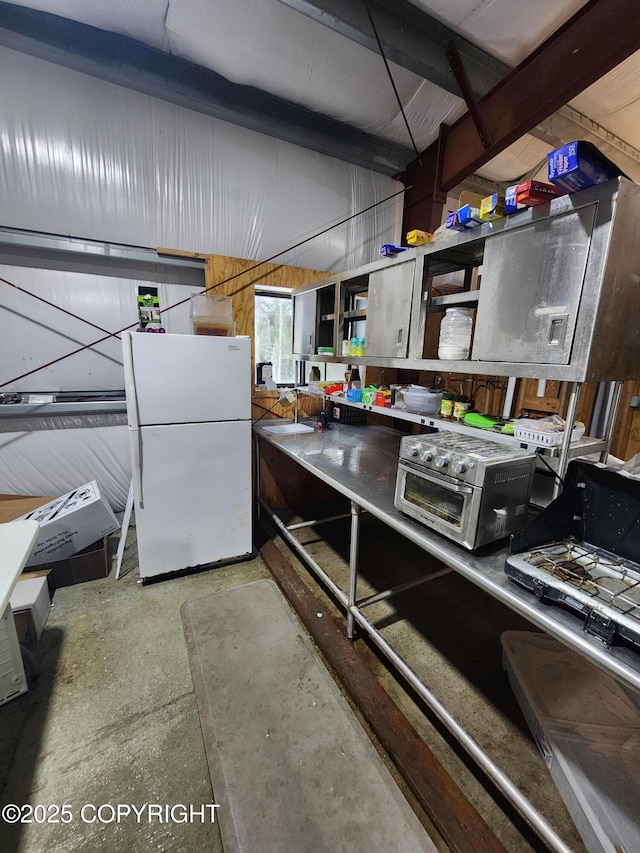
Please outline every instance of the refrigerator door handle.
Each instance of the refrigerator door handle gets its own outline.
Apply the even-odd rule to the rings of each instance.
[[[136,428],[133,430],[136,434],[132,443],[133,469],[132,474],[134,485],[134,492],[137,497],[137,503],[140,508],[144,508],[143,493],[142,466],[142,435],[140,429]]]
[[[125,380],[126,386],[127,408],[129,420],[129,425],[134,429],[138,429],[140,424],[138,406],[132,346],[132,332],[125,332],[123,335],[123,355]]]

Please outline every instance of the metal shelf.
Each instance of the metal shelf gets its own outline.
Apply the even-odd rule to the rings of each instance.
[[[41,417],[55,415],[77,415],[127,413],[126,400],[104,400],[76,402],[57,402],[33,404],[28,403],[8,404],[0,406],[0,419],[8,418]]]
[[[423,300],[427,303],[426,307],[427,311],[433,311],[445,309],[448,307],[470,307],[478,304],[479,296],[479,290],[474,291],[467,291],[439,296],[431,296],[427,293],[424,294]]]
[[[476,437],[481,437],[496,443],[535,451],[539,450],[543,451],[545,456],[559,457],[560,447],[548,448],[525,442],[510,435],[488,430],[482,430],[451,419],[446,419],[434,416],[408,412],[404,410],[377,406],[372,404],[366,404],[350,401],[338,394],[324,395],[315,395],[311,396],[321,396],[325,399],[387,417],[407,421],[438,430],[454,432]],[[569,458],[599,452],[605,449],[605,440],[587,437],[575,442],[570,445]],[[310,393],[301,387],[302,393]]]

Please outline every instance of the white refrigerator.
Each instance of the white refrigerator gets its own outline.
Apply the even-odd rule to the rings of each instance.
[[[128,420],[132,465],[140,575],[144,580],[192,568],[252,556],[251,453],[251,343],[249,337],[220,337],[132,332],[122,334]]]

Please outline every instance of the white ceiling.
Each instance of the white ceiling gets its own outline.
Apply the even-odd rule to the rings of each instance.
[[[128,36],[208,68],[237,83],[253,86],[303,107],[327,115],[378,136],[411,148],[410,140],[380,56],[275,0],[109,0],[24,0],[19,5],[45,11]],[[582,6],[585,0],[410,0],[416,7],[435,17],[484,50],[511,66],[519,63]],[[635,54],[575,99],[571,106],[635,148],[640,148],[640,54]],[[440,123],[453,123],[465,110],[464,101],[391,62],[392,73],[418,148],[422,150],[437,138]],[[537,170],[546,175],[545,156],[551,146],[527,135],[482,168],[478,174],[489,180],[505,183]]]

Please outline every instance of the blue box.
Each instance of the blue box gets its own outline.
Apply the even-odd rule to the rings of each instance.
[[[516,198],[515,193],[517,184],[506,188],[505,192],[504,213],[507,215],[514,213],[524,206],[516,204]]]
[[[450,212],[447,217],[445,224],[445,229],[457,229],[458,225],[457,212]]]
[[[392,244],[384,244],[380,249],[380,254],[387,257],[392,256],[407,250],[407,247],[403,247]]]
[[[621,175],[622,171],[603,155],[598,150],[594,145],[585,141],[574,141],[551,152],[547,156],[548,172],[548,181],[570,192],[577,191],[608,181]]]
[[[480,213],[477,208],[472,208],[471,205],[467,204],[457,210],[458,225],[453,227],[458,227],[459,230],[463,230],[481,225]]]

